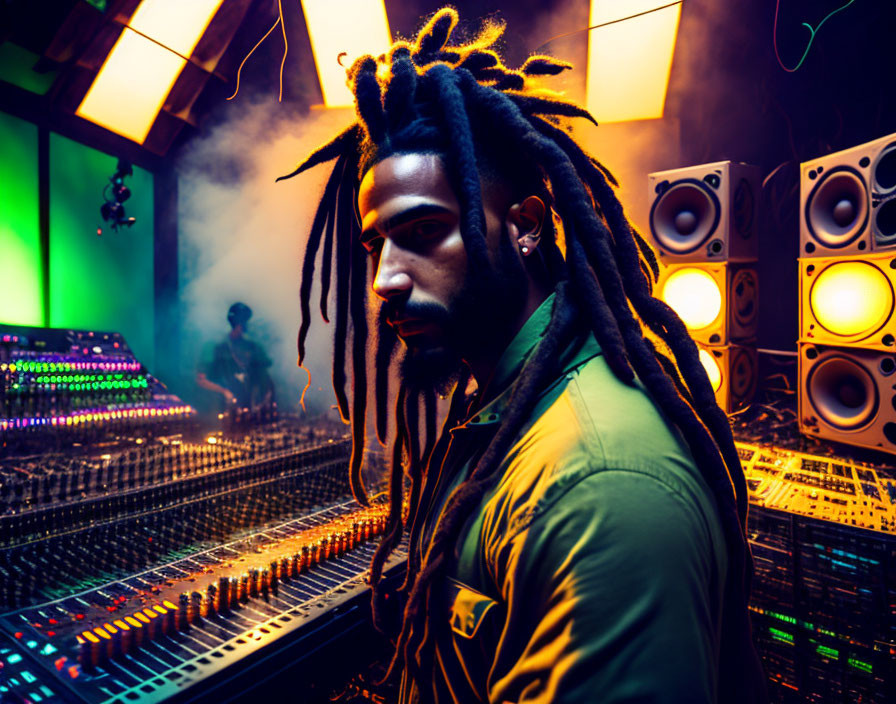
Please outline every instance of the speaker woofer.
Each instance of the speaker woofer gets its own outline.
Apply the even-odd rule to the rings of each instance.
[[[720,217],[720,205],[717,196],[703,183],[694,179],[685,179],[672,183],[653,204],[650,215],[650,228],[659,245],[674,254],[686,254],[694,251],[704,244],[717,229]]]
[[[880,194],[885,194],[896,191],[896,143],[888,146],[879,153],[872,167],[872,179],[874,191]]]
[[[756,382],[756,376],[754,372],[754,366],[752,357],[746,350],[741,348],[736,350],[729,365],[730,369],[729,374],[729,385],[732,396],[738,399],[745,399],[752,395],[752,390]]]
[[[826,248],[838,248],[847,246],[861,234],[867,222],[868,216],[868,197],[864,181],[857,172],[846,168],[839,168],[828,172],[814,188],[806,203],[806,221],[811,236]]]
[[[853,360],[843,356],[833,355],[824,359],[810,370],[807,382],[808,397],[812,406],[824,422],[841,430],[857,430],[869,424],[877,414],[879,406],[879,394],[873,376],[864,367]]]
[[[722,370],[719,363],[708,351],[701,347],[698,352],[698,357],[708,376],[713,392],[718,392],[722,384]]]

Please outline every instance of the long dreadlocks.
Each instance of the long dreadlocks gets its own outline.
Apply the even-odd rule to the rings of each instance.
[[[431,585],[443,574],[463,523],[485,494],[497,469],[552,375],[557,354],[586,324],[596,338],[614,375],[629,385],[638,377],[670,421],[678,427],[718,504],[730,558],[723,618],[720,682],[737,687],[749,632],[746,607],[753,568],[745,537],[746,485],[727,419],[717,404],[694,343],[674,311],[651,294],[660,269],[652,249],[627,219],[614,191],[615,179],[605,167],[585,153],[561,125],[573,116],[594,120],[585,110],[540,87],[537,81],[572,67],[549,56],[531,56],[517,71],[507,68],[493,47],[504,27],[491,22],[468,44],[448,44],[458,20],[455,10],[445,8],[434,15],[413,42],[398,41],[385,56],[359,58],[347,73],[356,98],[357,122],[315,152],[286,178],[336,159],[307,241],[300,289],[302,321],[298,337],[299,362],[303,361],[310,322],[310,295],[317,254],[322,244],[320,311],[327,321],[331,277],[335,269],[335,340],[333,379],[340,414],[352,427],[351,488],[358,502],[369,503],[361,478],[367,415],[369,347],[374,349],[375,434],[384,445],[388,434],[389,366],[398,346],[394,333],[378,320],[375,345],[368,345],[368,264],[354,207],[361,175],[374,163],[396,153],[433,152],[442,156],[461,207],[461,232],[472,277],[490,274],[480,182],[485,167],[526,154],[527,168],[549,191],[566,248],[548,329],[514,383],[509,413],[468,477],[449,498],[426,553],[420,558],[420,524],[436,482],[426,468],[437,465],[447,448],[447,433],[437,433],[435,395],[401,381],[394,397],[395,426],[388,493],[391,502],[385,535],[372,561],[372,583],[377,586],[386,559],[408,531],[410,546],[406,582],[407,600],[392,666],[403,662],[411,676],[423,683],[431,671],[433,638],[426,619]],[[460,417],[466,384],[463,378],[451,396],[446,426]],[[353,383],[351,402],[346,389],[349,350]],[[380,620],[380,595],[375,589],[374,618]],[[542,245],[559,256],[556,242]],[[500,157],[482,158],[487,147]]]

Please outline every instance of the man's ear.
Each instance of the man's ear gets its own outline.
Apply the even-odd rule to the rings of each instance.
[[[508,229],[516,239],[521,249],[522,254],[527,255],[534,251],[542,232],[547,209],[542,199],[535,195],[530,195],[520,202],[512,205],[509,209],[507,215]]]

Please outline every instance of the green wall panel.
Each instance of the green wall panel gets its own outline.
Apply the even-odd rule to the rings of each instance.
[[[103,200],[103,189],[116,169],[117,158],[51,133],[49,146],[50,164],[50,326],[121,332],[139,359],[152,370],[154,365],[153,174],[136,167],[125,182],[133,194],[124,204],[128,216],[136,216],[137,222],[131,227],[113,231],[102,221],[99,210]],[[102,225],[103,235],[96,235]]]
[[[0,219],[0,322],[39,326],[44,324],[42,299],[43,283],[40,246],[38,168],[38,131],[36,125],[0,112]]]

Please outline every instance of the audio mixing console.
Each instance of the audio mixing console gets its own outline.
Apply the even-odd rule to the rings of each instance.
[[[776,447],[737,442],[747,481],[750,501],[748,532],[755,570],[751,603],[754,634],[771,686],[772,701],[788,704],[860,702],[864,704],[887,704],[896,701],[896,533],[896,484],[890,471],[840,458],[797,452]]]
[[[219,546],[91,590],[4,615],[0,621],[6,648],[4,686],[24,701],[154,702],[185,696],[191,688],[207,693],[215,681],[227,677],[228,668],[239,662],[242,671],[251,665],[253,654],[300,635],[307,640],[317,620],[332,619],[337,611],[358,607],[359,597],[368,590],[363,578],[373,552],[373,538],[382,532],[386,510],[344,503]],[[398,563],[404,554],[398,550],[388,564]],[[296,699],[301,702],[301,686],[297,682]]]

